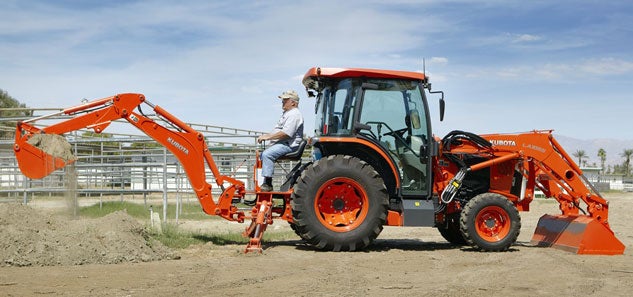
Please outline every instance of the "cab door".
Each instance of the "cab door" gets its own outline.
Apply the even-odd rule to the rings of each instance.
[[[404,198],[410,197],[414,198],[429,197],[431,193],[431,170],[429,162],[429,151],[431,135],[430,119],[428,115],[428,108],[421,85],[417,81],[383,80],[368,80],[363,86],[362,104],[357,117],[359,122],[370,127],[370,133],[391,156],[396,161],[401,185],[400,192]]]

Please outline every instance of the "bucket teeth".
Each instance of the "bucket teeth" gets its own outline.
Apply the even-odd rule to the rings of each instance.
[[[561,215],[557,216],[549,215],[545,215],[540,218],[531,242],[534,245],[544,247],[551,247],[580,254],[613,255],[619,255],[624,253],[625,246],[615,236],[612,230],[603,224],[591,217],[582,215],[576,216],[569,216]]]

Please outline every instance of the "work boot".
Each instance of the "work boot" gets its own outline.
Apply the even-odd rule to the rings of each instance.
[[[265,183],[260,186],[260,192],[272,192],[273,190],[273,186],[269,184],[268,184]]]
[[[264,181],[260,187],[260,191],[263,192],[271,192],[273,191],[272,182],[272,177],[264,177]]]
[[[243,204],[247,206],[255,206],[257,202],[257,198],[256,198],[252,200],[248,200],[244,199],[243,201]]]

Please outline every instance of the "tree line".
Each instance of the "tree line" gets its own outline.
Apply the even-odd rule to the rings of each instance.
[[[14,137],[15,128],[17,123],[18,119],[25,117],[32,116],[33,112],[32,110],[26,110],[27,106],[10,96],[7,92],[0,88],[0,119],[2,119],[0,122],[0,138],[10,138]]]
[[[603,174],[622,174],[627,177],[632,176],[631,167],[631,159],[633,155],[633,149],[624,149],[622,153],[618,155],[623,158],[623,162],[621,164],[617,164],[613,166],[609,165],[605,168],[606,158],[607,160],[607,155],[606,151],[602,147],[598,151],[597,156],[599,157]],[[584,150],[578,150],[572,155],[578,159],[578,164],[581,166],[586,166],[588,157]]]

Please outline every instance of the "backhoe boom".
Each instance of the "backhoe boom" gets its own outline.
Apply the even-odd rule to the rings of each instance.
[[[229,220],[244,222],[244,214],[231,204],[233,198],[242,198],[246,192],[243,182],[220,173],[210,153],[203,135],[160,107],[147,102],[143,94],[126,93],[97,100],[63,110],[61,113],[71,116],[71,118],[43,128],[37,128],[32,123],[58,114],[49,115],[22,122],[17,125],[14,149],[21,171],[27,176],[33,178],[41,178],[64,166],[73,160],[64,160],[58,156],[52,156],[27,142],[35,134],[52,134],[61,135],[68,132],[86,128],[92,129],[97,133],[103,132],[113,120],[124,119],[165,147],[181,162],[200,203],[204,212],[210,215],[217,215]],[[144,103],[149,105],[157,115],[170,124],[175,129],[170,129],[147,117],[140,110],[140,106]],[[209,168],[222,192],[216,203],[213,199],[211,191],[212,187],[206,180],[205,171],[205,163]],[[139,112],[135,111],[138,106]]]

